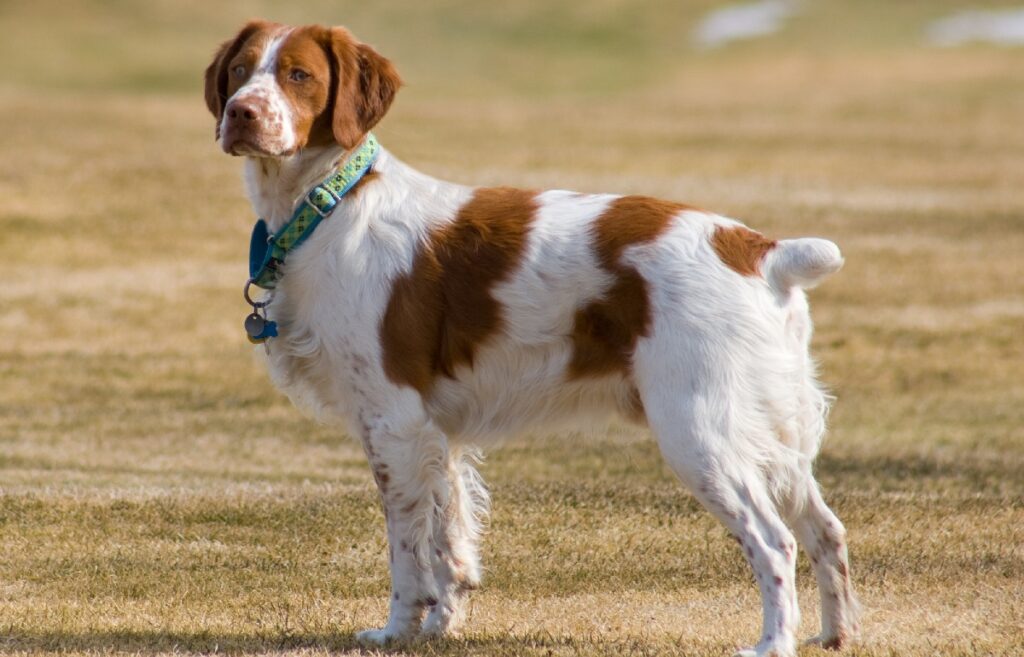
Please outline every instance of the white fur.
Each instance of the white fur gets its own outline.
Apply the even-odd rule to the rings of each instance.
[[[524,256],[510,275],[491,290],[502,309],[503,329],[478,349],[472,367],[459,365],[452,378],[440,378],[428,397],[390,380],[384,371],[380,327],[395,278],[408,273],[429,232],[453,220],[473,190],[418,174],[383,149],[374,167],[375,179],[344,200],[306,243],[291,254],[268,313],[279,323],[280,337],[270,342],[268,364],[274,381],[297,403],[327,421],[344,421],[363,444],[385,507],[392,579],[391,610],[386,626],[359,635],[368,642],[455,631],[464,617],[466,594],[481,580],[477,543],[487,510],[488,495],[473,465],[477,448],[531,427],[583,416],[601,419],[629,406],[633,389],[639,390],[647,420],[668,463],[697,498],[734,533],[756,574],[765,607],[762,638],[751,654],[793,655],[799,617],[795,589],[796,538],[810,552],[823,599],[822,642],[850,639],[857,633],[856,605],[848,579],[844,529],[820,497],[810,466],[822,438],[828,400],[819,387],[808,351],[811,323],[803,290],[842,265],[838,249],[824,240],[781,241],[762,264],[766,276],[742,276],[722,264],[710,243],[715,227],[738,225],[730,219],[694,211],[680,212],[656,240],[627,248],[621,263],[636,269],[647,283],[653,322],[649,334],[637,341],[631,374],[569,381],[566,369],[572,357],[571,333],[576,310],[606,293],[614,278],[600,266],[593,243],[594,223],[616,197],[552,191],[537,195],[538,212],[529,229]],[[255,211],[277,230],[309,187],[330,173],[346,153],[334,147],[304,150],[293,156],[247,162],[245,179]]]

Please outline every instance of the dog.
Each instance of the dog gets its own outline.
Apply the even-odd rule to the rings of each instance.
[[[384,116],[402,82],[392,63],[341,27],[295,27],[254,20],[221,45],[205,74],[205,97],[222,151],[245,158],[243,179],[259,222],[254,232],[250,282],[273,290],[254,305],[246,326],[252,340],[265,343],[270,377],[297,405],[344,427],[361,441],[382,500],[386,521],[392,589],[387,623],[356,635],[365,644],[455,633],[464,620],[467,597],[482,579],[477,545],[490,500],[475,467],[477,449],[529,428],[587,417],[605,419],[614,414],[650,428],[668,464],[697,499],[731,531],[753,570],[763,599],[763,630],[757,645],[738,654],[794,656],[799,615],[794,583],[798,540],[810,558],[821,595],[822,629],[814,641],[830,649],[844,646],[858,635],[858,606],[850,584],[845,529],[823,500],[812,472],[831,400],[818,383],[808,347],[812,329],[805,291],[840,269],[844,259],[833,242],[815,238],[772,240],[734,220],[677,203],[640,196],[469,187],[442,181],[412,169],[377,144],[370,131]]]

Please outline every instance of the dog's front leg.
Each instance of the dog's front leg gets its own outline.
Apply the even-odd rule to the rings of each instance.
[[[424,610],[438,605],[439,593],[432,567],[433,537],[449,501],[448,450],[446,437],[429,419],[418,413],[413,420],[385,418],[364,425],[364,445],[382,497],[387,526],[392,589],[388,622],[383,628],[363,631],[357,635],[357,640],[378,644],[415,635],[419,630]]]
[[[440,595],[437,605],[431,608],[422,626],[424,636],[439,636],[456,633],[465,619],[468,593],[480,585],[480,567],[477,544],[484,519],[488,515],[489,497],[482,480],[472,464],[479,459],[474,451],[465,452],[453,448],[449,461],[449,502],[439,523],[435,525],[433,563],[434,576]]]

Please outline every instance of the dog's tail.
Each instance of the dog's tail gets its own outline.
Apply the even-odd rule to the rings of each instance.
[[[762,269],[765,279],[777,293],[784,294],[794,287],[805,289],[813,288],[842,267],[844,260],[838,247],[831,241],[819,238],[799,238],[779,241],[765,254]]]
[[[766,253],[761,263],[761,272],[785,314],[784,331],[786,348],[782,349],[765,376],[765,386],[770,390],[763,395],[777,405],[769,412],[776,438],[790,449],[773,452],[778,460],[778,480],[772,484],[778,499],[798,507],[803,501],[797,485],[809,471],[806,466],[818,454],[826,427],[826,422],[832,398],[817,381],[815,364],[808,351],[813,330],[806,297],[800,290],[813,288],[843,267],[844,260],[838,246],[829,240],[817,238],[778,240]],[[791,377],[771,378],[774,373],[785,372],[788,367]],[[778,393],[788,385],[792,386],[790,395]]]

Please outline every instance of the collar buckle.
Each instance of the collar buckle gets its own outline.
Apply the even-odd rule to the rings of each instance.
[[[306,203],[322,218],[327,218],[337,202],[338,198],[335,194],[328,189],[318,185],[308,192],[305,198]],[[319,206],[313,199],[313,195],[321,191],[326,191],[328,195],[332,198],[333,202],[327,211],[322,210]]]

